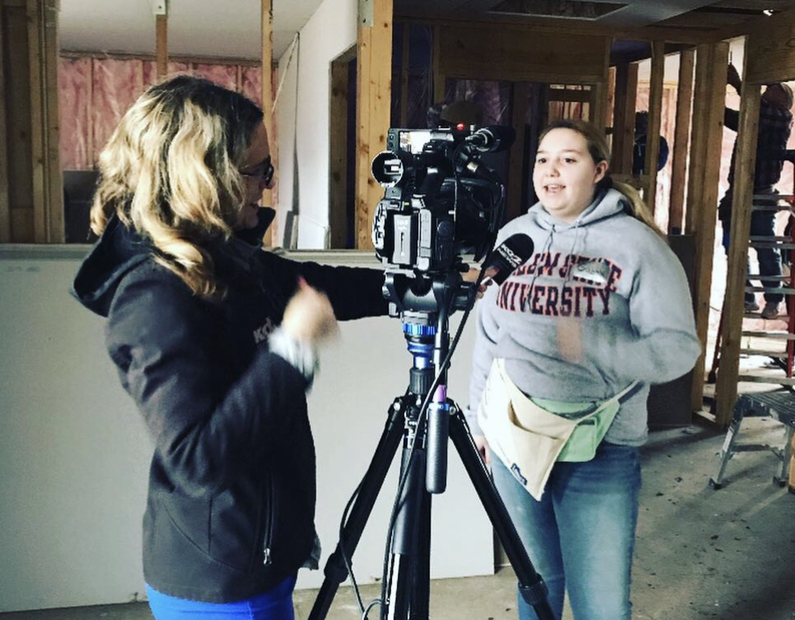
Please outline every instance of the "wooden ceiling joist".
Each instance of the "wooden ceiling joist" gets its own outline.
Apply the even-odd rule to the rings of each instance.
[[[168,27],[168,17],[167,0],[149,0],[152,12],[155,17],[156,37],[155,36],[156,46],[156,66],[158,79],[161,80],[167,75],[168,69],[168,43],[167,39]]]

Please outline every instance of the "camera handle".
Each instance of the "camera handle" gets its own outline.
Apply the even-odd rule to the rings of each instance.
[[[447,312],[436,316],[438,332],[416,325],[424,321],[404,317],[404,332],[414,359],[408,393],[393,400],[384,430],[360,486],[336,548],[329,558],[324,569],[325,578],[309,616],[309,620],[325,619],[339,585],[348,577],[346,558],[352,558],[402,437],[401,482],[396,499],[397,510],[390,528],[391,545],[385,561],[380,620],[427,620],[429,616],[431,492],[443,492],[447,439],[452,440],[478,496],[516,574],[522,598],[534,608],[540,620],[556,620],[547,599],[547,588],[532,564],[518,534],[481,458],[462,412],[457,404],[446,397],[446,383],[434,380],[434,364],[430,363],[430,349],[436,364],[445,359],[447,338]],[[436,383],[429,410],[428,425],[420,417],[423,400],[427,398]],[[431,456],[425,448],[436,451]]]

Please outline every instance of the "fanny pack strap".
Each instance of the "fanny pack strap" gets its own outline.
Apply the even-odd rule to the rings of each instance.
[[[628,385],[628,386],[608,400],[608,402],[618,401],[620,405],[620,403],[624,402],[625,398],[630,396],[635,393],[640,386],[639,381],[634,381]]]

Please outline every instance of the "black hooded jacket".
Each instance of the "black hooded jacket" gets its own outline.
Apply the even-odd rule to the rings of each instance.
[[[156,591],[177,597],[208,602],[231,602],[264,593],[300,568],[310,557],[315,536],[315,455],[306,403],[306,379],[295,367],[268,350],[268,335],[281,321],[286,304],[296,289],[299,275],[328,295],[339,320],[387,314],[387,303],[381,292],[383,273],[379,270],[325,266],[288,260],[237,239],[209,244],[216,271],[228,292],[222,300],[209,301],[195,296],[180,278],[154,261],[150,245],[114,218],[78,271],[72,292],[85,307],[106,318],[106,344],[125,390],[134,398],[155,443],[143,529],[144,577]]]

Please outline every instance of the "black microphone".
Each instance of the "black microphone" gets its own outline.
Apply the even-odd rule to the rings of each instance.
[[[508,278],[511,273],[529,259],[533,255],[534,245],[532,240],[526,233],[517,233],[509,237],[494,249],[488,262],[483,268],[486,274],[483,281],[484,284],[489,280],[493,281],[500,285]]]
[[[498,126],[488,126],[477,130],[465,140],[479,151],[484,152],[495,152],[507,150],[511,147],[516,137],[516,133],[513,127],[496,125]]]

